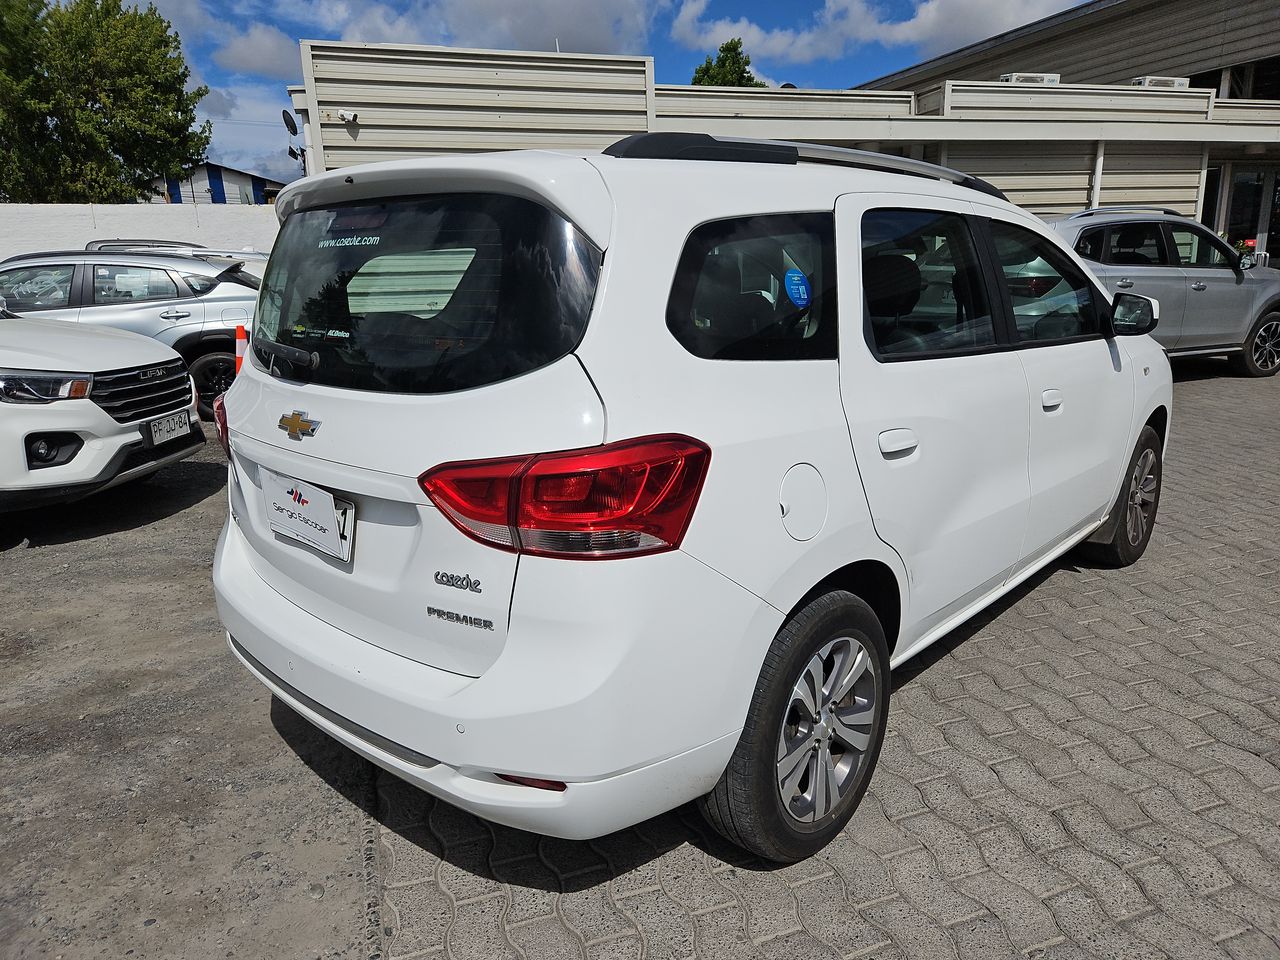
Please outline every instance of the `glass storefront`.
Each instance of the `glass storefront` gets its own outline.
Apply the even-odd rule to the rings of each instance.
[[[1230,173],[1225,212],[1217,208],[1223,167],[1211,167],[1207,172],[1202,221],[1212,229],[1221,231],[1233,248],[1240,252],[1266,252],[1280,261],[1280,167],[1235,167]]]

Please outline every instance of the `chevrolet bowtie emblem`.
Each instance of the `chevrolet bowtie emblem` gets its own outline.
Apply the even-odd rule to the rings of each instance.
[[[308,419],[305,411],[295,410],[290,414],[282,415],[278,424],[280,429],[286,431],[291,439],[300,441],[304,437],[313,436],[321,424],[320,421]]]

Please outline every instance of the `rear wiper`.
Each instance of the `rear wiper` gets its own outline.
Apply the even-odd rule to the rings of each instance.
[[[308,352],[304,350],[267,339],[259,340],[255,338],[252,342],[253,347],[286,361],[292,365],[307,369],[314,369],[319,367],[319,354],[315,352]]]

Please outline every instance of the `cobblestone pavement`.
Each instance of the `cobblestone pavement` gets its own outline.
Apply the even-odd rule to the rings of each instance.
[[[818,857],[781,870],[753,861],[711,836],[688,808],[598,841],[573,844],[489,825],[379,773],[375,829],[383,883],[381,918],[385,956],[659,958],[707,957],[1048,958],[1280,958],[1280,575],[1280,382],[1236,380],[1217,362],[1178,367],[1174,434],[1159,521],[1148,555],[1132,569],[1107,572],[1063,561],[897,674],[888,737],[868,794],[847,831]]]

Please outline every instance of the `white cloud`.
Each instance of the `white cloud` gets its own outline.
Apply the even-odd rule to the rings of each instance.
[[[211,161],[281,180],[292,180],[300,175],[298,164],[286,155],[290,140],[281,120],[281,110],[289,106],[289,102],[280,84],[272,82],[236,84],[215,92],[235,105],[229,116],[222,115],[206,107],[212,94],[203,101],[198,109],[201,119],[211,119],[213,130],[208,155]]]
[[[224,90],[211,88],[204,98],[200,102],[198,109],[201,113],[210,118],[230,118],[236,112],[238,105],[238,99],[235,94]]]
[[[1017,4],[1002,0],[918,0],[909,19],[887,21],[869,0],[825,0],[822,8],[801,29],[767,28],[745,18],[706,18],[708,0],[683,0],[671,26],[671,37],[687,48],[713,50],[728,38],[742,37],[746,51],[756,59],[791,64],[837,59],[864,44],[876,42],[889,46],[915,46],[924,57],[946,52],[1077,5],[1082,0],[1022,0]]]
[[[235,73],[268,77],[297,82],[301,80],[301,65],[298,41],[290,37],[276,27],[263,23],[252,23],[244,33],[232,35],[213,55],[214,61],[220,66]]]

